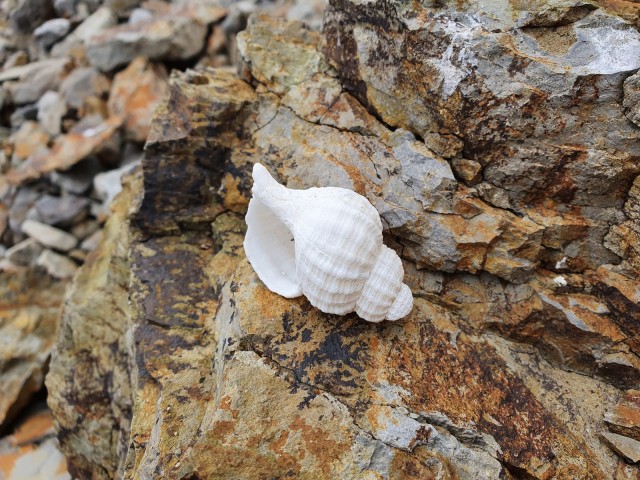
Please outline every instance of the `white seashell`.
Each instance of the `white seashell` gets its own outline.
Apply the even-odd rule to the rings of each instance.
[[[278,183],[260,163],[253,166],[253,194],[246,217],[248,228],[244,242],[246,256],[259,277],[270,290],[288,298],[305,295],[312,305],[324,312],[342,315],[355,311],[360,317],[368,321],[397,320],[407,315],[412,310],[413,298],[410,289],[402,283],[404,271],[398,254],[382,244],[382,226],[378,212],[363,196],[344,188],[328,187],[297,190],[289,189]]]

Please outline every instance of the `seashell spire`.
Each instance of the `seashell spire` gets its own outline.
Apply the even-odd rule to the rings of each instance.
[[[253,194],[246,217],[248,228],[244,243],[245,252],[250,263],[260,278],[270,290],[288,298],[305,295],[312,305],[324,312],[342,315],[355,311],[359,316],[369,321],[396,320],[405,316],[412,310],[413,298],[410,290],[402,281],[404,273],[398,254],[382,244],[382,225],[377,211],[365,198],[348,189],[332,187],[312,188],[305,190],[289,189],[278,183],[261,164],[255,164],[253,170]]]

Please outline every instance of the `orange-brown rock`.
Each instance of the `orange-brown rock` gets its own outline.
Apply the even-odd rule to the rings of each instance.
[[[124,118],[124,127],[126,135],[129,139],[139,142],[146,141],[153,111],[168,96],[168,77],[166,71],[162,65],[155,65],[141,57],[131,62],[128,67],[116,75],[113,82],[109,99],[108,106],[110,115]]]
[[[117,116],[112,116],[96,127],[77,132],[71,132],[56,139],[50,151],[36,151],[16,167],[7,172],[6,177],[11,184],[19,184],[28,180],[36,179],[49,172],[67,169],[86,157],[107,142],[122,124],[123,119]]]

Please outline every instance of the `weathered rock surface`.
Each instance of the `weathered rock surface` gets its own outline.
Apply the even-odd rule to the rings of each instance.
[[[114,214],[105,229],[105,240],[100,248],[90,254],[70,290],[63,314],[65,320],[61,327],[56,352],[53,356],[46,382],[49,392],[48,403],[54,414],[56,427],[68,461],[70,472],[74,478],[121,478],[122,466],[117,463],[126,453],[133,395],[130,374],[132,339],[128,331],[129,309],[127,294],[129,271],[127,252],[129,238],[126,214],[131,196],[123,194],[114,210]]]
[[[120,195],[100,246],[79,271],[65,307],[62,331],[46,385],[72,476],[100,478],[260,479],[265,478],[436,479],[617,479],[638,477],[631,424],[616,432],[624,391],[640,386],[640,298],[635,241],[638,130],[622,105],[624,81],[640,64],[629,49],[610,50],[603,38],[620,38],[633,46],[640,33],[612,13],[585,2],[559,2],[553,9],[535,2],[520,14],[495,1],[487,12],[477,12],[472,3],[453,6],[337,0],[330,4],[323,37],[296,24],[255,17],[238,39],[242,76],[223,70],[173,72],[168,101],[156,110],[142,165],[142,195],[135,187]],[[251,165],[259,160],[290,187],[342,186],[364,194],[381,213],[387,241],[403,257],[416,308],[404,321],[376,325],[317,312],[304,298],[284,299],[266,290],[246,261],[242,248]],[[608,62],[584,56],[597,46]],[[557,34],[574,43],[558,45]]]
[[[127,63],[139,56],[143,56],[153,60],[182,60],[192,58],[203,48],[206,37],[207,27],[198,17],[189,15],[183,9],[175,9],[165,15],[154,18],[146,22],[132,25],[122,25],[106,30],[102,33],[92,36],[87,43],[87,55],[93,65],[103,71],[108,71]],[[218,18],[223,16],[224,12],[222,9]]]
[[[55,280],[42,272],[24,268],[17,268],[11,272],[0,272],[0,383],[2,390],[0,397],[0,424],[11,421],[33,394],[42,388],[46,371],[46,362],[55,343],[60,309],[65,289],[65,283]]]

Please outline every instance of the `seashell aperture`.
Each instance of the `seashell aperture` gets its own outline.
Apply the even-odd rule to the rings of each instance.
[[[360,317],[368,321],[397,320],[409,314],[414,303],[410,288],[402,282],[404,273],[401,261],[397,254],[382,243],[382,226],[378,212],[364,197],[348,189],[333,187],[312,188],[305,190],[289,189],[278,183],[260,163],[253,166],[253,197],[249,204],[246,221],[248,227],[244,242],[246,256],[259,277],[271,291],[288,298],[293,298],[304,294],[312,305],[324,312],[341,315],[355,311]]]

